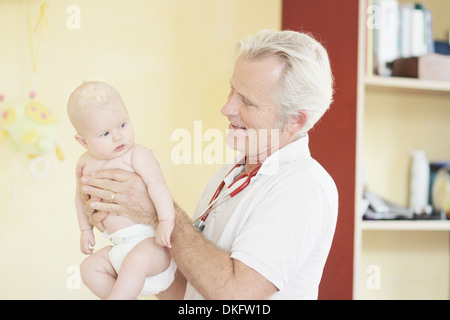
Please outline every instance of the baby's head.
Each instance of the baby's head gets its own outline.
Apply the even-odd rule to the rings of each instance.
[[[128,115],[127,110],[117,90],[105,82],[91,81],[82,84],[74,90],[68,101],[67,108],[69,119],[77,131],[75,138],[84,147],[95,157],[101,159],[109,159],[116,158],[122,155],[132,147],[134,143],[134,133],[131,121]]]

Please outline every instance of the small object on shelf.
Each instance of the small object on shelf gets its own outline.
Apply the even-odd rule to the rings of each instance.
[[[440,54],[446,55],[450,55],[450,43],[449,43],[445,41],[435,41],[434,44],[434,49],[435,53]]]
[[[365,191],[363,200],[368,203],[368,205],[364,213],[363,218],[365,220],[395,220],[414,219],[414,213],[410,209],[396,204],[387,200],[381,198],[377,195],[372,192]]]
[[[429,163],[426,156],[425,152],[421,150],[411,150],[412,161],[410,175],[410,185],[409,202],[409,206],[414,212],[418,214],[430,211],[431,214],[431,208],[428,203],[428,193],[430,174],[430,170]]]
[[[402,58],[397,59],[392,62],[392,75],[398,77],[405,77],[422,79],[433,80],[450,81],[450,56],[432,53],[434,54],[429,54],[418,57]]]
[[[440,211],[443,216],[446,214],[449,220],[450,218],[450,166],[443,168],[439,169],[434,180],[432,191],[432,201],[433,205],[436,209]]]

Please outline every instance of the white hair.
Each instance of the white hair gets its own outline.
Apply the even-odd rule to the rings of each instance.
[[[298,134],[304,134],[311,129],[328,109],[333,100],[333,78],[328,55],[324,47],[310,35],[293,31],[278,31],[264,30],[237,42],[234,51],[235,58],[242,56],[248,59],[255,59],[276,56],[284,63],[284,68],[273,97],[278,107],[278,127],[283,128],[291,116],[297,114],[301,110],[305,110],[309,116],[307,122]]]

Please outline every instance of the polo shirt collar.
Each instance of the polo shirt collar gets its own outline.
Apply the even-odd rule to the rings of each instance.
[[[269,156],[263,163],[257,174],[258,175],[270,175],[275,174],[278,169],[280,164],[296,161],[301,158],[310,156],[309,143],[309,137],[307,134],[278,150]],[[229,186],[239,174],[243,171],[244,167],[240,166],[233,169],[224,179],[226,186]],[[245,157],[243,157],[236,163],[245,163]]]
[[[269,156],[263,163],[258,173],[258,174],[271,175],[275,173],[278,168],[280,164],[292,162],[297,161],[301,158],[310,156],[309,143],[309,135],[305,135],[278,150]]]

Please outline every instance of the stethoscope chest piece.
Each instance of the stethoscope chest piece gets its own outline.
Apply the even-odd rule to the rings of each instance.
[[[200,219],[199,219],[195,221],[194,220],[193,226],[199,229],[200,232],[203,232],[204,228],[205,228],[204,221]]]

